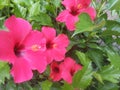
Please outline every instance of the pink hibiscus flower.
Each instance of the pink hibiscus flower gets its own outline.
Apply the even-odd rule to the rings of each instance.
[[[61,73],[62,73],[61,69],[58,63],[56,62],[52,62],[50,66],[50,78],[54,80],[52,81],[57,81],[61,80],[62,76],[61,78]]]
[[[61,12],[57,17],[56,20],[60,22],[65,22],[66,25],[68,30],[72,31],[75,30],[75,24],[79,19],[78,20],[78,15],[80,15],[82,13],[88,13],[90,16],[92,20],[94,20],[96,15],[96,13],[95,9],[94,9],[91,7],[89,7],[91,0],[63,0],[62,3],[65,7],[66,9]]]
[[[66,51],[66,47],[68,46],[69,42],[68,37],[64,34],[59,34],[56,38],[56,33],[55,29],[54,29],[50,27],[42,27],[42,32],[46,38],[46,53],[45,51],[46,55],[48,64],[52,62],[53,60],[60,61],[64,59]]]
[[[63,64],[62,62],[60,67],[62,71],[62,75],[61,75],[64,80],[70,84],[72,83],[72,78],[73,76],[77,71],[82,69],[82,66],[76,63],[75,60],[71,59],[73,58],[67,57],[65,58]]]
[[[72,78],[73,76],[77,71],[82,69],[82,66],[81,65],[76,63],[75,60],[71,59],[73,58],[67,57],[66,57],[63,62],[59,63],[55,62],[51,63],[50,70],[51,68],[50,76],[53,80],[54,81],[58,81],[62,79],[69,83],[70,85],[72,82]]]
[[[38,70],[41,74],[46,68],[47,62],[45,57],[42,57],[42,52],[45,51],[46,47],[46,42],[45,38],[44,38],[42,33],[37,31],[32,31],[32,28],[30,24],[25,20],[21,18],[17,18],[14,16],[12,16],[5,21],[5,25],[8,29],[8,31],[2,30],[0,32],[0,43],[1,41],[0,48],[0,59],[1,59],[8,62],[13,65],[12,66],[11,73],[14,78],[15,83],[20,83],[31,79],[33,75],[32,70]]]

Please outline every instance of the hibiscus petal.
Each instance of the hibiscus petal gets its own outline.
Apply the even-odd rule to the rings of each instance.
[[[69,57],[66,57],[64,60],[64,66],[69,72],[71,69],[75,64],[75,60]]]
[[[33,75],[30,64],[24,59],[22,58],[18,58],[15,60],[15,64],[14,62],[13,66],[11,70],[11,73],[14,78],[15,83],[19,83],[30,80],[30,78],[31,80]]]
[[[72,77],[71,70],[75,69],[74,68],[75,63],[75,61],[71,58],[69,57],[67,57],[63,60],[65,61],[61,63],[60,66],[60,67],[62,71],[62,78],[66,81],[71,84],[72,82]],[[76,69],[78,69],[78,67],[75,68]]]
[[[66,8],[66,9],[70,9],[68,10],[72,9],[70,8],[76,5],[76,0],[63,0],[62,3]]]
[[[51,50],[48,50],[44,53],[46,53],[47,63],[49,64],[53,61],[54,57],[52,57],[51,52]]]
[[[48,41],[49,41],[53,40],[56,35],[56,30],[55,29],[50,27],[44,27],[46,26],[42,27],[42,32]]]
[[[13,49],[14,45],[14,41],[12,37],[9,33],[9,32],[4,31],[0,31],[0,59],[7,61],[11,63],[13,63],[12,57],[13,59],[15,56],[14,51],[14,47]]]
[[[67,65],[63,63],[65,62],[61,63],[59,67],[60,67],[62,74],[61,72],[61,77],[67,82],[70,84],[72,83],[72,75],[71,75],[69,70],[65,67]]]
[[[72,83],[72,77],[70,73],[66,70],[65,69],[62,73],[62,78],[67,82],[70,84]]]
[[[51,50],[51,57],[53,57],[55,61],[59,61],[63,60],[65,56],[66,50],[65,48],[53,48],[55,49]]]
[[[51,72],[50,71],[50,76],[53,80],[54,81],[59,81],[61,78],[61,71],[58,64],[59,63],[53,62],[52,63],[50,66]]]
[[[82,66],[78,64],[75,64],[74,67],[76,73],[78,70],[82,70]]]
[[[69,41],[68,37],[64,34],[60,34],[52,41],[56,44],[57,44],[56,48],[57,46],[60,47],[67,47],[69,43]]]
[[[39,73],[43,73],[45,70],[47,66],[47,63],[46,58],[44,53],[40,52],[26,51],[24,55],[24,56],[31,64],[32,65],[32,69],[40,71],[39,72]]]
[[[23,44],[24,44],[26,49],[36,51],[45,51],[46,49],[46,40],[43,34],[43,33],[40,32],[36,30],[35,31],[31,31],[24,41]]]
[[[90,18],[93,20],[94,20],[96,16],[96,12],[94,8],[90,7],[85,9],[80,13],[84,13],[82,12],[89,14]]]
[[[12,16],[5,21],[5,25],[13,35],[13,38],[14,36],[17,41],[22,41],[26,36],[32,29],[32,27],[29,22],[21,18],[17,18],[14,16]]]
[[[56,21],[63,22],[65,22],[67,18],[68,14],[69,16],[69,11],[67,10],[62,10],[64,11],[60,12],[61,13],[57,16]]]
[[[79,20],[77,16],[74,16],[70,14],[67,16],[67,19],[65,23],[67,27],[68,30],[73,31],[75,30],[75,23]]]
[[[91,1],[92,0],[77,0],[77,3],[82,5],[82,8],[86,8],[90,5]]]
[[[54,81],[60,81],[61,79],[61,75],[59,74],[54,75],[54,73],[51,73],[50,76],[53,80]]]

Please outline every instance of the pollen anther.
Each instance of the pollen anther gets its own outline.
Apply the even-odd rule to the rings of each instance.
[[[38,51],[41,47],[42,46],[36,45],[32,45],[31,49],[33,50],[31,51]]]
[[[53,48],[56,48],[57,46],[57,44],[53,44]]]
[[[83,5],[79,4],[77,6],[78,9],[82,8],[82,6]]]

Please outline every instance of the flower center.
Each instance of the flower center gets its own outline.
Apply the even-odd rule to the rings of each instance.
[[[57,47],[57,44],[53,43],[49,41],[48,43],[47,41],[46,47],[47,49],[51,49]]]
[[[83,5],[79,4],[75,7],[73,7],[75,6],[71,7],[71,9],[70,13],[74,16],[78,15],[79,14],[79,10],[83,7],[81,6]]]
[[[77,6],[78,9],[81,9],[82,7],[81,3],[80,5],[79,3]]]
[[[75,71],[74,69],[71,69],[70,73],[72,77],[74,75]]]
[[[20,47],[17,43],[14,48],[14,52],[17,57],[21,57],[22,55],[22,50],[24,47],[24,45],[20,45]]]
[[[55,73],[59,73],[60,72],[59,67],[54,67],[53,70]]]
[[[41,47],[41,46],[34,44],[36,45],[32,45],[31,49],[33,50],[31,51],[38,51]]]

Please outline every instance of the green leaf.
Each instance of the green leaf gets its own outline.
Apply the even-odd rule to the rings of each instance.
[[[0,86],[0,90],[18,90],[16,84],[12,81],[14,80],[6,80],[8,81],[4,84],[1,84]]]
[[[33,0],[12,0],[12,2],[18,5],[18,4],[26,6],[24,5],[28,6],[31,6],[33,4]]]
[[[29,17],[31,17],[39,14],[40,12],[40,2],[37,2],[33,4],[29,10]]]
[[[119,90],[119,86],[116,84],[109,82],[105,82],[105,84],[99,84],[97,89],[95,90]]]
[[[118,38],[114,41],[118,42],[116,43],[120,45],[120,38]]]
[[[51,82],[47,80],[41,83],[43,84],[40,86],[42,86],[42,90],[50,90],[51,86],[52,86],[52,82]]]
[[[107,30],[116,31],[120,33],[120,21],[118,20],[109,20],[106,22],[106,26]]]
[[[102,20],[95,24],[93,28],[93,29],[97,29],[98,30],[105,26],[106,22],[103,18]]]
[[[109,0],[107,3],[106,9],[111,9],[115,4],[116,6],[116,2],[117,4],[119,0]]]
[[[5,16],[1,17],[0,18],[0,30],[5,30],[4,22],[5,18]]]
[[[100,74],[99,74],[95,72],[94,74],[93,74],[96,79],[101,83],[104,84],[103,80]]]
[[[110,50],[106,52],[108,53],[107,54],[110,61],[112,65],[115,65],[113,66],[120,69],[120,64],[119,66],[120,62],[120,55],[117,53],[114,52]]]
[[[9,5],[10,3],[10,1],[8,0],[0,0],[0,9],[3,9],[4,7]]]
[[[20,17],[24,18],[26,15],[26,13],[27,9],[18,4],[19,5],[15,4],[14,5],[14,10],[13,11],[14,15],[18,16],[16,17]]]
[[[54,13],[55,14],[56,13],[55,9],[56,11],[56,7],[55,6],[51,4],[52,5],[49,4],[47,5],[46,5],[45,9],[46,7],[46,11],[50,11],[48,12],[53,16],[51,17],[55,17]]]
[[[72,37],[76,35],[77,34],[82,33],[88,31],[93,31],[94,29],[98,29],[104,26],[105,24],[105,20],[103,20],[97,24],[95,26],[92,21],[93,20],[91,20],[89,15],[85,13],[83,13],[79,15],[79,20],[76,24],[76,29],[72,36]]]
[[[0,85],[1,83],[4,84],[5,78],[9,79],[10,77],[10,68],[8,64],[9,63],[3,62],[0,61]]]
[[[112,8],[114,10],[118,10],[119,12],[120,6],[120,0],[113,0],[115,4],[114,5]],[[116,3],[116,1],[117,1],[117,2]]]
[[[87,31],[92,31],[93,29],[93,24],[88,14],[84,13],[79,15],[79,20],[76,24],[76,29],[73,35],[74,36],[79,33],[81,33]]]
[[[37,2],[33,4],[29,10],[29,17],[31,17],[39,14],[40,12],[40,2]]]
[[[118,83],[120,78],[120,70],[117,68],[112,67],[114,66],[109,65],[107,66],[102,67],[101,71],[98,72],[101,76],[103,80],[109,81],[113,83]]]
[[[65,83],[64,84],[62,87],[62,90],[74,90],[74,87],[73,89],[72,85]]]
[[[109,36],[115,35],[118,36],[120,35],[120,32],[116,31],[108,30],[106,30],[102,32],[101,36],[106,36],[104,37]]]
[[[88,45],[87,46],[93,49],[103,50],[102,49],[97,43],[88,43]]]
[[[62,90],[61,83],[57,82],[54,82],[52,85],[50,90]]]
[[[72,83],[74,87],[74,88],[78,88],[85,89],[86,88],[91,84],[92,78],[93,73],[92,70],[91,62],[90,62],[86,64],[81,71],[79,71],[74,75],[73,79],[73,83]]]
[[[87,58],[85,54],[79,51],[75,51],[77,52],[75,53],[79,59],[82,65],[86,65],[90,60]]]
[[[39,13],[39,15],[30,17],[30,19],[29,17],[30,21],[34,21],[40,23],[38,24],[45,25],[52,26],[52,21],[50,17],[51,16],[46,15],[48,14],[43,13]]]
[[[61,2],[61,0],[51,0],[56,7],[59,7]]]
[[[101,50],[95,49],[91,49],[87,51],[87,54],[92,61],[97,65],[97,67],[101,69],[103,60],[104,59],[103,56],[103,52],[99,51]]]

